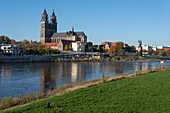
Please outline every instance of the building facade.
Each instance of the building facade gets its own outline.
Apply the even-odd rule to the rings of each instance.
[[[83,42],[77,41],[78,42],[73,42],[72,45],[72,50],[76,52],[85,52],[85,44]]]
[[[41,23],[41,27],[40,42],[43,43],[59,43],[60,40],[78,41],[80,41],[84,43],[88,42],[87,41],[87,37],[84,32],[74,32],[74,28],[72,26],[72,31],[71,31],[60,33],[57,32],[57,22],[56,17],[54,11],[54,9],[52,15],[50,18],[50,24],[48,20],[48,15],[46,11],[46,9],[44,9],[44,11],[42,15]]]
[[[23,56],[25,52],[25,47],[21,46],[14,45],[10,44],[0,44],[0,48],[3,53],[9,53],[13,56]]]

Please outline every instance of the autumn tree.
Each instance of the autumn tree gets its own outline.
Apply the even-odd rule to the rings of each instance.
[[[64,50],[68,51],[67,50],[69,49],[67,44],[66,46],[65,44]]]
[[[72,50],[72,43],[70,43],[69,46],[69,50]]]
[[[116,47],[115,46],[111,46],[108,52],[108,53],[111,57],[116,56]]]
[[[109,55],[112,56],[120,55],[120,53],[122,57],[123,55],[124,57],[125,51],[126,50],[122,50],[125,48],[123,48],[124,44],[123,42],[117,42],[115,46],[111,46],[108,52]],[[123,54],[122,52],[123,52],[124,52]],[[119,53],[118,54],[118,52],[119,52]]]

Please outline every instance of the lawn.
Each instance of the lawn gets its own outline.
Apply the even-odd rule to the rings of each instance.
[[[139,75],[135,77],[131,77],[102,84],[94,86],[63,94],[59,96],[54,96],[49,98],[36,101],[26,106],[22,107],[18,107],[11,110],[5,111],[2,113],[51,113],[55,112],[60,113],[91,113],[89,112],[101,113],[116,112],[114,113],[123,112],[128,112],[130,113],[135,112],[139,112],[143,113],[145,112],[149,113],[164,112],[170,112],[170,70],[165,70],[167,71],[161,71],[147,74],[143,75]],[[46,109],[45,108],[47,102],[50,102],[52,108]],[[61,108],[57,109],[56,110],[55,106],[59,106]]]

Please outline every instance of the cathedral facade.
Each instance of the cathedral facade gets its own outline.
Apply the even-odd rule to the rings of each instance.
[[[84,32],[74,32],[74,28],[72,26],[72,30],[67,32],[58,33],[57,30],[57,22],[56,17],[54,11],[54,9],[52,15],[50,18],[50,23],[48,20],[48,15],[46,11],[46,9],[44,9],[44,11],[42,15],[41,23],[41,27],[40,42],[43,43],[59,43],[60,40],[76,41],[80,41],[84,43],[87,43],[87,37]]]

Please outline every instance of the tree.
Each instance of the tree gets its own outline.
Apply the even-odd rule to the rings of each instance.
[[[4,36],[0,36],[0,43],[3,43],[4,39]]]
[[[92,46],[93,52],[98,52],[99,51],[99,47],[96,45],[94,45]]]
[[[117,54],[119,56],[125,56],[125,50],[124,49],[120,49]]]
[[[65,44],[64,50],[68,51],[67,50],[69,49],[67,44],[66,46]]]
[[[152,56],[155,56],[154,52],[153,54],[152,52]]]
[[[125,51],[123,50],[124,48],[123,49],[124,43],[123,42],[117,42],[115,46],[111,46],[108,52],[108,53],[110,56],[114,56],[119,55],[118,52],[119,52],[119,50],[121,55],[125,54]],[[120,52],[120,50],[121,50],[121,51]],[[122,54],[122,52],[123,52],[123,53]]]
[[[138,54],[138,56],[142,56],[142,51],[139,51]]]
[[[0,43],[6,44],[10,44],[11,42],[11,40],[6,36],[0,36]]]
[[[16,44],[16,42],[13,38],[11,41],[11,44]]]
[[[115,46],[111,46],[108,52],[109,56],[113,57],[114,56],[117,54],[116,51],[116,47]]]
[[[124,48],[126,52],[130,52],[135,53],[136,51],[136,47],[134,46],[128,46]]]
[[[118,51],[123,48],[124,44],[123,42],[116,42],[116,47],[117,51]]]
[[[163,52],[161,50],[159,53],[159,56],[163,56]]]
[[[170,50],[167,50],[166,53],[167,56],[170,56]]]
[[[69,46],[69,50],[72,50],[72,43],[70,43]]]

